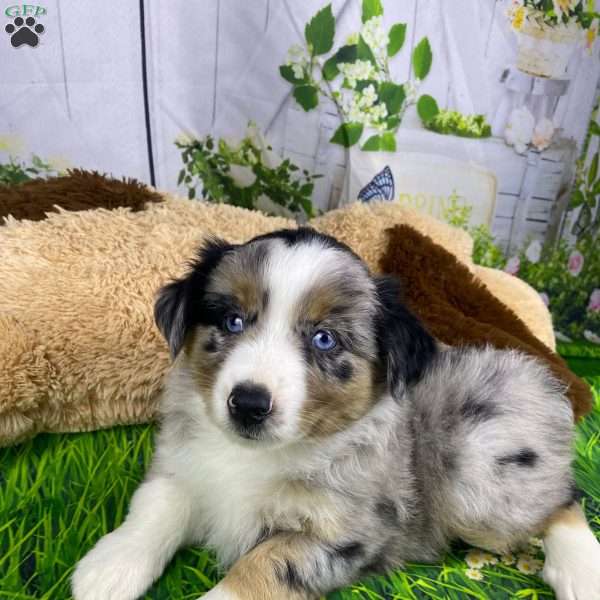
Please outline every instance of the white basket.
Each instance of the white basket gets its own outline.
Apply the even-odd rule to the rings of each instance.
[[[521,30],[516,32],[518,45],[517,68],[528,74],[540,77],[559,79],[564,77],[567,67],[581,34],[581,30],[576,27],[540,27],[534,23],[526,22]]]

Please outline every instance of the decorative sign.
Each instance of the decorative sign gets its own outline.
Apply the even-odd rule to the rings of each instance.
[[[445,210],[452,206],[468,206],[472,208],[470,223],[474,225],[491,224],[495,205],[497,185],[494,173],[476,164],[450,159],[441,155],[409,152],[405,153],[377,153],[355,152],[351,149],[344,196],[349,202],[389,199],[439,218],[443,217]],[[383,194],[371,194],[364,191],[374,189],[379,185],[383,174],[390,172],[393,183],[385,188],[394,190],[393,197],[387,197]]]

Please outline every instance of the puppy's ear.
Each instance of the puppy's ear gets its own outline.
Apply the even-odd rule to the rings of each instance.
[[[376,322],[379,353],[379,359],[387,370],[387,382],[393,396],[397,396],[402,393],[405,387],[417,382],[435,355],[436,350],[435,341],[419,321],[400,300],[400,284],[395,278],[386,276],[375,279],[379,308]]]
[[[181,278],[175,280],[161,288],[158,293],[154,309],[154,316],[157,326],[167,341],[172,358],[176,357],[183,346],[187,334],[198,322],[205,290],[211,273],[215,268],[225,253],[231,250],[235,247],[221,239],[213,238],[205,242],[198,252],[197,258],[190,263],[190,270]]]

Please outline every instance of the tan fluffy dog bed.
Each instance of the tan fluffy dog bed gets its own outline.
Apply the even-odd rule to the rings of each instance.
[[[155,290],[172,276],[180,275],[199,242],[208,235],[217,235],[235,243],[278,228],[294,226],[290,221],[232,207],[166,198],[164,202],[148,205],[140,213],[123,208],[77,212],[60,211],[37,223],[9,219],[0,230],[0,445],[15,443],[42,431],[81,431],[121,424],[146,422],[156,415],[157,394],[169,362],[168,350],[152,320]],[[390,246],[386,229],[390,225],[407,223],[436,240],[480,283],[487,276],[470,263],[470,237],[426,216],[390,204],[367,207],[360,205],[336,211],[314,221],[313,225],[346,241],[376,269]],[[546,309],[533,290],[505,274],[490,278],[490,287],[502,290],[496,297],[506,297],[528,326],[520,325],[545,343],[539,347],[552,346],[553,340]],[[578,389],[583,399],[576,405],[586,407],[585,393]],[[571,384],[573,375],[566,371],[562,376]],[[515,347],[523,346],[517,336],[512,337]],[[402,276],[401,264],[392,266]],[[540,354],[531,344],[526,349]]]

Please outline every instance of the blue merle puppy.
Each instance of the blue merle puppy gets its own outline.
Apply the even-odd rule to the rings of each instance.
[[[151,586],[180,547],[198,543],[214,549],[228,574],[204,596],[208,600],[313,599],[370,573],[382,573],[410,561],[438,561],[454,538],[500,553],[511,549],[535,535],[543,535],[547,560],[542,574],[561,600],[600,600],[600,547],[574,498],[572,469],[573,412],[562,387],[543,363],[515,351],[440,347],[400,301],[396,283],[390,278],[373,276],[353,252],[332,238],[307,229],[275,231],[238,246],[215,240],[206,243],[186,275],[161,289],[155,308],[156,320],[175,359],[161,399],[162,420],[152,467],[133,497],[125,523],[104,538],[78,563],[72,581],[75,600],[135,600]]]

